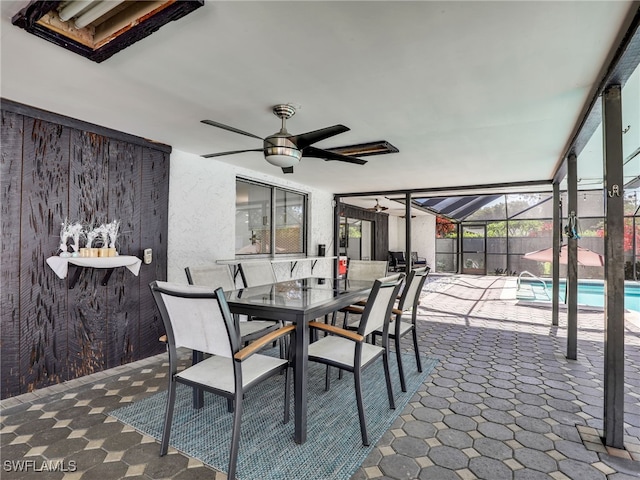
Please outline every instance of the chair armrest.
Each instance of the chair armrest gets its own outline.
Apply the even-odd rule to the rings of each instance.
[[[356,314],[362,314],[364,311],[364,309],[360,307],[354,305],[350,305],[352,306],[345,307],[339,310],[342,312],[344,312]]]
[[[361,300],[363,301],[359,301],[352,305],[341,310],[342,311],[347,311],[350,313],[357,313],[362,314],[364,310],[356,308],[360,306],[364,307],[367,305],[367,301]],[[395,300],[396,301],[400,300],[402,295],[398,295]]]
[[[402,315],[403,313],[403,311],[396,308],[393,308],[392,311],[393,314],[396,315]]]
[[[248,357],[266,345],[286,334],[288,334],[296,329],[294,325],[290,325],[285,327],[281,328],[259,338],[237,352],[234,356],[234,360],[241,362]]]
[[[313,321],[309,323],[309,327],[320,329],[336,335],[358,342],[364,341],[364,337],[356,332],[340,328],[335,326]]]

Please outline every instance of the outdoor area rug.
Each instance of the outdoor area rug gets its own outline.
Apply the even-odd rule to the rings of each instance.
[[[338,379],[336,368],[332,369],[331,390],[324,392],[325,366],[310,362],[309,368],[308,421],[307,442],[301,445],[294,443],[293,397],[291,403],[292,413],[290,423],[283,425],[284,375],[276,375],[250,391],[245,395],[237,471],[237,479],[280,480],[284,479],[321,480],[350,478],[360,466],[381,437],[390,427],[439,360],[423,356],[423,373],[417,373],[414,354],[402,354],[408,392],[403,393],[400,388],[396,361],[393,353],[390,363],[396,406],[395,411],[389,408],[381,359],[363,371],[363,394],[370,444],[369,448],[362,445],[352,373],[345,373],[342,379]],[[172,447],[220,471],[227,472],[232,423],[232,414],[228,412],[226,399],[205,392],[205,406],[199,410],[192,409],[192,390],[179,383],[170,441]],[[166,392],[162,392],[111,412],[112,416],[143,433],[160,440],[165,408]]]

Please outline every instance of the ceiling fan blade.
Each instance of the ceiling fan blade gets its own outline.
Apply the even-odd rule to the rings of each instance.
[[[339,124],[333,126],[293,136],[289,138],[299,149],[303,149],[315,143],[325,139],[350,130],[347,126]]]
[[[291,174],[294,173],[294,167],[292,166],[290,167],[282,167],[282,169],[283,173],[287,174]]]
[[[201,155],[204,158],[209,158],[221,156],[234,154],[248,152],[263,152],[262,148],[258,149],[253,149],[243,150],[231,151]]]
[[[362,165],[366,164],[367,161],[359,158],[340,154],[321,149],[314,147],[306,147],[303,151],[303,157],[319,158],[330,161],[340,161]]]
[[[258,136],[242,130],[217,122],[210,120],[201,120],[201,124],[202,123],[219,128],[243,135],[262,140],[262,137]]]

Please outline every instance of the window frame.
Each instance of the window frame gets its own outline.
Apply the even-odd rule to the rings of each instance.
[[[270,258],[281,257],[279,258],[306,256],[308,251],[309,219],[309,193],[272,184],[262,182],[242,177],[236,177],[236,218],[238,213],[237,194],[237,186],[239,182],[249,185],[253,185],[268,189],[270,193],[269,198],[270,203],[269,214],[269,233],[269,253],[234,253],[236,258]],[[292,193],[298,195],[302,198],[302,206],[303,210],[302,219],[302,251],[298,252],[276,253],[277,217],[277,205],[276,200],[278,192]],[[237,223],[235,226],[234,237],[237,232]]]

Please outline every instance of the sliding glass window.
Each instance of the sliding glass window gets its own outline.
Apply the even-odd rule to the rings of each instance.
[[[255,183],[247,180],[237,179],[236,184],[236,224],[235,247],[236,255],[290,254],[302,254],[306,252],[307,216],[307,199],[306,195],[270,185]]]

